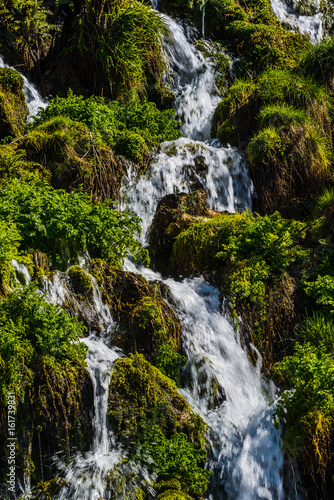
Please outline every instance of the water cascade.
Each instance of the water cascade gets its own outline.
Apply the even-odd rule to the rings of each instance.
[[[181,131],[184,136],[196,140],[205,140],[210,138],[210,123],[213,112],[216,106],[221,99],[215,84],[215,72],[212,63],[207,61],[200,52],[188,41],[183,29],[173,20],[167,16],[163,16],[169,30],[164,45],[166,54],[170,64],[170,76],[175,96],[175,100],[176,116],[182,123]],[[191,29],[188,36],[191,36]]]
[[[261,361],[259,354],[257,367],[252,366],[240,344],[238,336],[220,310],[219,291],[200,278],[178,282],[170,278],[165,280],[177,305],[177,311],[183,326],[183,344],[189,360],[185,369],[186,388],[180,391],[208,425],[211,455],[207,467],[214,471],[208,499],[283,499],[281,472],[283,464],[283,455],[279,430],[274,428],[271,404],[275,398],[275,384],[264,383],[260,375]],[[237,151],[229,147],[215,147],[207,143],[199,142],[209,128],[211,116],[216,100],[211,87],[214,77],[213,68],[209,66],[199,75],[190,73],[200,59],[180,28],[175,22],[169,19],[168,24],[173,33],[166,43],[166,50],[171,60],[172,67],[179,70],[176,86],[176,103],[178,116],[186,119],[182,132],[189,137],[162,144],[160,151],[152,163],[147,173],[138,180],[131,179],[123,192],[123,203],[143,219],[143,233],[149,227],[159,198],[174,191],[190,191],[196,187],[202,187],[207,191],[210,208],[233,212],[251,205],[251,184],[242,158]],[[149,280],[163,279],[151,270],[142,268],[138,270],[128,261],[126,269],[141,273]],[[198,102],[207,111],[202,114],[198,108]],[[218,390],[219,398],[214,396],[214,385]],[[178,103],[182,97],[181,109]]]
[[[91,336],[83,341],[88,345],[87,362],[87,368],[92,380],[94,389],[94,409],[93,432],[93,442],[91,451],[83,456],[80,452],[74,457],[69,466],[64,462],[59,465],[59,469],[64,475],[65,481],[69,482],[69,486],[64,486],[58,496],[58,500],[74,499],[79,500],[97,500],[104,497],[106,477],[108,472],[122,459],[122,452],[116,445],[113,433],[107,424],[107,414],[109,387],[112,371],[112,366],[115,360],[119,357],[119,353],[114,349],[108,348],[103,339]]]
[[[315,0],[314,5],[315,14],[311,15],[299,15],[297,12],[297,7],[294,1],[288,3],[284,0],[271,0],[271,7],[278,20],[287,25],[294,31],[298,31],[302,34],[307,34],[309,37],[312,43],[319,42],[324,35],[324,32],[322,22],[322,14],[320,10],[320,0]]]
[[[0,54],[0,68],[9,68],[14,69],[19,72],[24,82],[23,86],[23,90],[26,100],[29,111],[29,114],[27,120],[29,123],[37,113],[40,108],[46,108],[47,104],[47,101],[41,97],[36,87],[23,75],[15,68],[12,68],[5,63],[2,56]]]
[[[142,239],[144,243],[147,230],[153,218],[159,199],[165,195],[176,192],[184,192],[188,193],[197,188],[204,189],[208,194],[208,202],[211,209],[219,211],[226,210],[233,212],[247,208],[251,208],[251,201],[252,187],[243,158],[235,149],[228,147],[217,148],[205,143],[184,138],[162,144],[159,152],[150,165],[146,173],[139,178],[129,172],[128,182],[122,193],[122,208],[131,210],[143,219],[142,228]]]

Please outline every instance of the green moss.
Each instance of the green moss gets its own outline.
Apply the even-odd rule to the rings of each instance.
[[[192,497],[182,492],[177,491],[173,490],[167,490],[157,496],[157,500],[192,500]]]
[[[175,383],[146,361],[143,355],[137,353],[126,359],[120,359],[115,362],[109,390],[108,417],[114,431],[122,440],[131,441],[145,438],[145,430],[143,425],[147,425],[151,422],[157,424],[164,434],[168,438],[176,432],[182,432],[202,447],[204,443],[204,424],[200,417],[193,415],[189,405],[177,391]]]
[[[23,80],[19,73],[12,69],[8,68],[0,68],[0,138],[3,138],[7,136],[17,137],[23,134],[25,124],[25,120],[28,114],[28,109],[22,89],[23,87]]]
[[[70,267],[67,272],[72,281],[75,288],[78,292],[79,293],[85,293],[89,292],[92,288],[93,284],[91,276],[78,265],[77,265]]]
[[[143,137],[137,133],[125,130],[117,133],[115,143],[115,152],[118,154],[123,154],[130,159],[137,163],[143,163],[145,159],[147,161],[149,155],[149,151],[146,143]]]
[[[91,272],[96,278],[104,291],[108,303],[114,316],[120,321],[120,331],[117,338],[112,341],[126,353],[138,351],[144,353],[147,358],[165,374],[172,378],[176,383],[180,384],[180,370],[185,358],[179,354],[180,347],[181,329],[180,322],[173,310],[162,297],[160,293],[159,283],[153,286],[142,276],[129,272],[119,271],[108,266],[105,262],[96,260],[93,264]]]
[[[254,119],[258,110],[257,93],[257,87],[255,83],[250,80],[236,80],[233,85],[229,88],[225,98],[218,104],[213,116],[211,126],[211,135],[218,138],[223,142],[228,142],[233,145],[237,145],[248,137],[254,127]]]

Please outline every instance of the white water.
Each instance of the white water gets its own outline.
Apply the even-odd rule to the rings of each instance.
[[[113,362],[119,357],[119,352],[106,346],[103,340],[93,336],[83,340],[88,347],[87,360],[87,368],[93,383],[94,397],[93,441],[91,451],[84,455],[78,452],[69,465],[64,462],[59,465],[59,469],[69,486],[64,486],[58,496],[56,500],[66,500],[70,499],[83,500],[97,500],[104,497],[107,474],[123,459],[122,449],[116,446],[115,438],[107,423],[107,416],[109,385],[112,373]]]
[[[160,199],[167,194],[181,192],[188,193],[195,189],[202,188],[208,193],[208,202],[211,209],[219,211],[226,210],[233,212],[244,210],[246,206],[251,209],[251,203],[252,185],[242,156],[234,148],[216,148],[210,145],[184,138],[163,143],[160,150],[144,175],[138,178],[129,174],[130,178],[127,185],[122,192],[122,208],[130,210],[142,218],[142,242],[145,242],[146,235],[148,227],[152,220],[157,206]]]
[[[260,373],[260,361],[257,367],[252,366],[240,344],[237,334],[220,311],[219,292],[201,278],[179,282],[169,279],[165,280],[172,292],[183,326],[183,344],[188,356],[186,370],[187,384],[182,393],[210,427],[208,437],[211,447],[211,457],[206,466],[215,472],[207,498],[235,500],[281,500],[283,496],[281,474],[283,459],[279,432],[273,426],[270,403],[275,391],[273,385],[263,383]],[[241,156],[231,148],[216,148],[197,141],[208,138],[210,117],[219,98],[215,93],[213,69],[187,40],[180,27],[170,20],[169,24],[174,33],[165,45],[173,67],[178,114],[184,123],[183,131],[189,138],[163,144],[160,153],[152,164],[150,172],[139,180],[131,182],[124,190],[125,203],[142,217],[144,230],[148,227],[152,219],[158,198],[176,190],[191,191],[193,183],[201,183],[208,192],[211,208],[234,210],[250,205],[251,185]],[[119,467],[125,453],[117,445],[106,419],[108,391],[113,362],[120,354],[106,345],[103,340],[92,335],[84,341],[89,347],[87,362],[94,388],[94,436],[91,451],[85,455],[76,454],[69,465],[59,463],[60,471],[71,486],[64,487],[58,496],[58,500],[96,500],[100,498],[117,498],[116,494],[111,496],[105,491],[107,471]],[[51,283],[46,281],[44,290],[52,301],[63,305],[67,302],[66,278],[64,274],[56,273]],[[94,302],[104,329],[110,331],[114,326],[96,286]],[[213,383],[217,384],[227,400],[213,403]],[[141,268],[139,272],[149,279],[162,279],[159,275],[150,270]]]
[[[0,68],[9,68],[14,69],[19,72],[24,81],[23,90],[26,100],[29,111],[28,117],[26,118],[29,123],[35,115],[36,117],[39,108],[46,108],[47,105],[47,101],[41,97],[35,86],[23,75],[15,68],[12,68],[6,64],[5,64],[2,56],[0,56]]]
[[[178,308],[178,313],[183,325],[183,343],[188,359],[186,368],[187,388],[180,391],[208,425],[211,454],[207,467],[214,471],[208,498],[213,499],[243,500],[264,499],[279,500],[283,498],[281,471],[283,464],[283,454],[279,430],[274,428],[270,403],[275,397],[275,387],[262,381],[260,373],[260,355],[257,368],[252,366],[240,344],[237,334],[220,311],[219,291],[198,278],[181,282],[166,279]],[[164,143],[147,173],[138,180],[132,179],[124,189],[123,202],[143,219],[143,234],[150,224],[160,197],[175,191],[191,191],[194,185],[199,184],[207,191],[210,208],[218,210],[226,209],[232,212],[251,205],[251,184],[241,157],[233,148],[218,148],[193,140],[204,136],[208,129],[216,98],[205,83],[213,81],[213,70],[209,66],[204,70],[199,63],[200,59],[178,25],[170,20],[169,25],[175,33],[169,38],[166,50],[178,75],[176,89],[178,113],[186,122],[182,130],[192,140],[186,139]],[[148,279],[162,279],[160,275],[144,268],[138,270],[128,261],[127,269],[143,274]],[[218,385],[221,394],[225,393],[226,401],[214,401],[214,391],[212,384]]]
[[[314,5],[316,11],[314,15],[298,15],[296,11],[296,7],[290,8],[288,6],[284,0],[271,0],[272,9],[279,21],[290,26],[294,30],[304,34],[308,35],[312,43],[320,41],[324,35],[322,20],[322,14],[320,10],[320,0],[315,0]]]
[[[23,285],[27,285],[30,283],[31,279],[29,272],[25,265],[16,261],[14,258],[12,261],[12,266],[15,274],[16,280],[19,283]]]
[[[163,16],[169,29],[169,34],[165,39],[165,50],[171,66],[171,76],[176,99],[175,104],[177,118],[182,122],[182,126],[181,131],[184,136],[196,140],[205,140],[210,138],[210,121],[214,110],[216,106],[221,99],[215,84],[215,75],[212,63],[206,60],[198,49],[188,42],[183,30],[176,22],[167,16]]]

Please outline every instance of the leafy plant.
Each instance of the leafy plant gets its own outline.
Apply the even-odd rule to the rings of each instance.
[[[66,370],[67,364],[85,368],[86,345],[79,341],[84,331],[83,325],[77,322],[76,318],[70,318],[68,314],[59,307],[46,302],[33,285],[10,293],[0,304],[0,393],[5,396],[8,391],[14,391],[22,401],[25,395],[25,390],[33,383],[34,373],[40,363],[45,363],[54,370]]]
[[[146,434],[145,440],[139,447],[137,458],[141,460],[148,468],[152,472],[157,473],[157,481],[175,479],[179,481],[183,490],[195,498],[202,498],[207,488],[210,471],[204,470],[201,466],[206,459],[206,454],[204,450],[200,449],[193,443],[189,442],[186,435],[181,433],[176,433],[172,435],[170,439],[166,438],[157,425],[152,425]]]
[[[27,180],[21,181],[14,179],[6,181],[1,185],[0,194],[0,217],[4,219],[10,219],[17,224],[22,238],[21,248],[26,249],[39,249],[54,256],[56,266],[65,267],[69,261],[77,259],[77,253],[82,253],[88,250],[92,256],[105,258],[111,263],[119,265],[131,251],[136,258],[147,260],[147,254],[135,238],[136,234],[140,232],[139,218],[127,212],[118,212],[111,209],[108,202],[92,205],[88,195],[79,190],[68,193],[61,190],[55,190],[45,181],[32,177]]]

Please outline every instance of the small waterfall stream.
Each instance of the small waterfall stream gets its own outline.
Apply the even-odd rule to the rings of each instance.
[[[0,54],[0,68],[8,68],[14,69],[19,72],[24,81],[23,87],[23,91],[25,95],[27,104],[29,111],[28,117],[26,118],[29,123],[37,113],[40,108],[46,108],[47,105],[47,101],[41,97],[36,87],[23,75],[16,69],[9,66],[5,63],[3,58]]]
[[[179,282],[169,279],[165,280],[177,305],[177,312],[183,324],[183,343],[188,359],[185,376],[187,380],[186,388],[180,391],[196,412],[200,414],[208,425],[211,456],[207,465],[214,473],[208,496],[210,500],[239,500],[264,499],[279,500],[283,498],[281,471],[283,466],[283,454],[279,430],[274,428],[270,403],[275,399],[275,386],[262,380],[260,373],[261,363],[260,355],[257,367],[252,366],[240,344],[238,336],[220,310],[219,291],[200,278]],[[213,68],[205,65],[178,25],[169,19],[168,24],[173,33],[166,42],[166,51],[179,77],[174,79],[177,113],[184,121],[182,132],[189,137],[162,144],[160,152],[155,158],[146,174],[139,179],[130,181],[123,191],[123,205],[135,212],[143,219],[143,234],[148,230],[159,198],[174,191],[189,191],[199,186],[207,191],[210,208],[233,212],[246,206],[251,207],[252,187],[242,158],[237,151],[231,148],[217,147],[199,141],[207,139],[210,121],[217,97],[212,89],[214,79]],[[142,268],[138,270],[129,261],[126,268],[153,280],[164,278],[151,270]],[[213,383],[220,394],[220,400],[214,402]]]
[[[293,5],[289,7],[285,0],[271,0],[271,6],[274,13],[281,22],[289,26],[294,30],[309,36],[311,42],[314,43],[318,42],[323,38],[324,34],[322,19],[322,14],[320,10],[320,0],[315,0],[314,4],[310,1],[310,5],[314,6],[315,13],[312,15],[298,15],[296,5],[294,1],[289,3]]]

